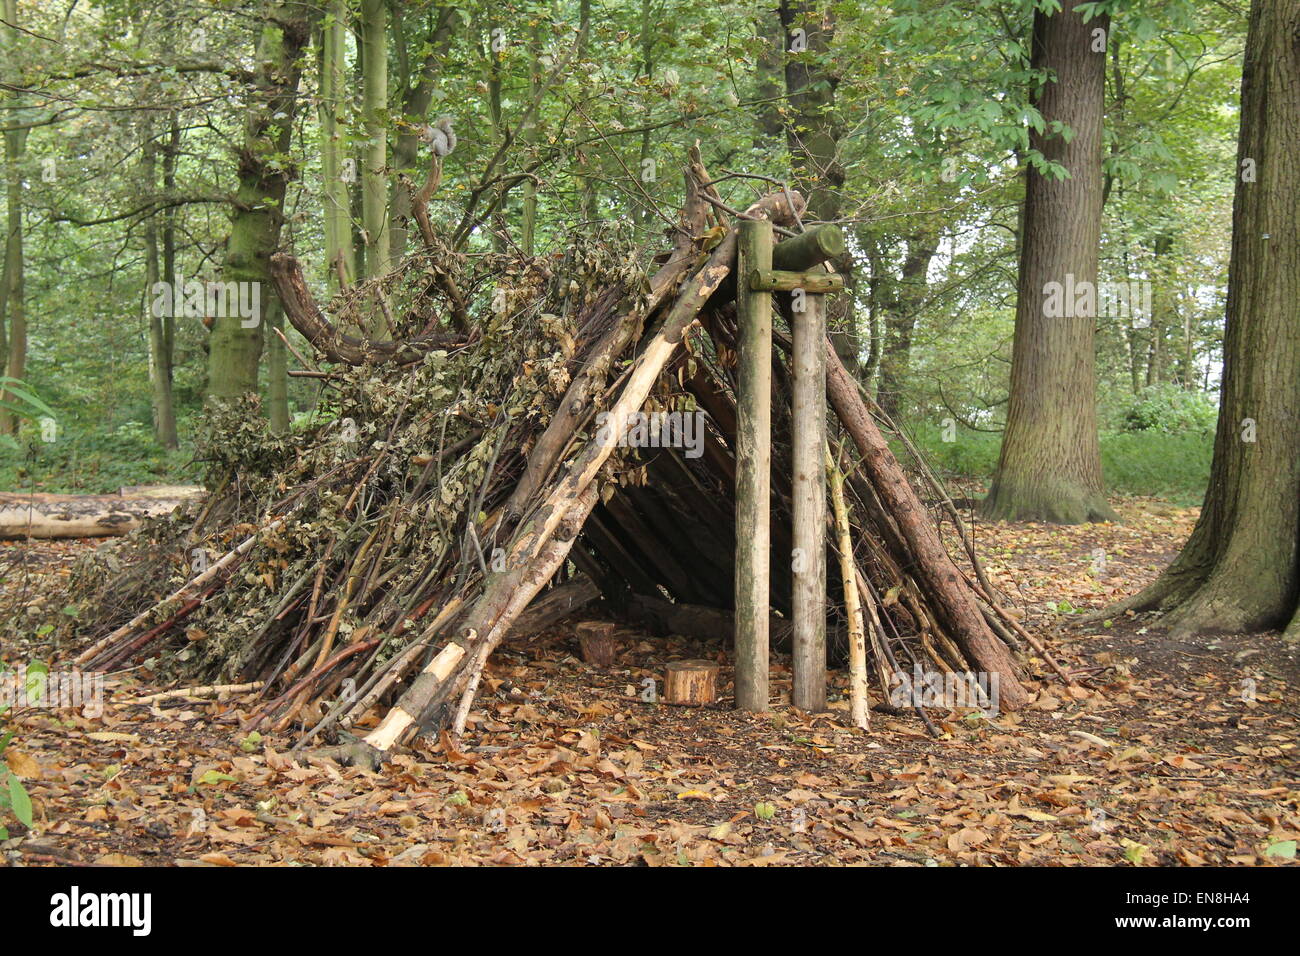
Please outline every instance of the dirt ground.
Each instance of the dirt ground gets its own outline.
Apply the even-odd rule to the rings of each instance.
[[[672,659],[723,658],[724,645],[622,631],[616,666],[600,672],[580,662],[571,627],[560,627],[495,654],[464,739],[423,740],[374,774],[312,757],[289,759],[290,738],[250,737],[239,728],[254,699],[129,701],[159,689],[142,668],[111,678],[101,715],[26,708],[10,721],[18,734],[4,756],[34,797],[37,825],[31,832],[9,819],[11,839],[0,844],[0,865],[480,864],[485,865],[1293,865],[1300,832],[1296,755],[1300,649],[1270,633],[1171,641],[1150,618],[1135,615],[1080,628],[1077,611],[1097,609],[1149,582],[1178,550],[1197,514],[1150,498],[1117,501],[1124,524],[1065,528],[1028,524],[979,526],[978,541],[992,578],[1079,683],[1068,689],[1035,657],[1027,662],[1035,699],[1027,710],[989,720],[977,712],[931,711],[943,737],[934,739],[914,714],[873,712],[870,733],[845,727],[844,674],[834,673],[832,712],[810,717],[783,703],[764,716],[729,710],[730,670],[723,664],[721,703],[697,710],[651,702],[646,690]],[[18,552],[38,574],[57,574],[83,544],[7,544],[9,587]],[[2,651],[10,665],[49,653],[34,635],[32,645]],[[788,659],[774,658],[774,690],[789,695]]]

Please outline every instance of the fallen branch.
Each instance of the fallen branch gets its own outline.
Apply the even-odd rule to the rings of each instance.
[[[932,597],[943,624],[974,665],[985,672],[999,674],[1002,710],[1013,711],[1028,703],[1028,695],[1018,678],[1016,666],[1005,646],[991,633],[968,586],[951,560],[936,531],[924,519],[924,509],[868,411],[829,338],[825,342],[828,399],[862,456],[864,467],[873,486],[892,515],[909,546],[914,563],[914,571]]]
[[[342,333],[327,320],[307,287],[300,263],[291,254],[277,253],[271,257],[271,276],[290,323],[329,361],[352,365],[392,363],[404,364],[419,361],[431,350],[448,349],[464,345],[467,337],[461,333],[429,332],[398,341],[389,341],[359,338]]]
[[[119,702],[125,705],[148,705],[164,700],[183,698],[203,699],[225,695],[242,694],[258,690],[264,685],[260,680],[246,683],[195,686],[165,691]]]

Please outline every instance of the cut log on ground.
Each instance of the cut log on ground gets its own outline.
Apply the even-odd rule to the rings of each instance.
[[[618,646],[614,637],[615,623],[607,621],[590,621],[577,624],[575,628],[583,661],[596,668],[607,669],[613,665]]]
[[[669,663],[665,669],[663,701],[669,704],[693,706],[700,706],[715,703],[717,699],[717,679],[720,665],[706,660],[687,660]]]

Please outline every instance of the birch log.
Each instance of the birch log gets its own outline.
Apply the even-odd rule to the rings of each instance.
[[[144,519],[168,514],[178,506],[202,496],[202,487],[169,486],[155,490],[144,488],[124,489],[117,494],[91,495],[68,495],[37,493],[0,493],[0,539],[63,539],[123,535],[139,526]]]
[[[736,476],[735,635],[735,704],[739,710],[762,712],[769,707],[769,683],[770,517],[772,328],[770,292],[753,290],[744,279],[751,271],[770,268],[774,233],[770,222],[743,222],[740,227],[737,294],[738,339]]]
[[[826,414],[824,354],[821,346],[825,335],[825,308],[823,295],[795,291],[793,340],[792,449],[793,549],[792,561],[793,681],[791,702],[801,710],[815,712],[826,709],[826,509],[825,430]]]
[[[853,725],[863,729],[869,729],[869,715],[866,644],[864,622],[856,580],[856,563],[854,558],[848,513],[843,491],[844,476],[835,465],[828,447],[824,452],[837,539],[840,570],[845,598],[845,610],[848,621],[849,653],[850,716]]]

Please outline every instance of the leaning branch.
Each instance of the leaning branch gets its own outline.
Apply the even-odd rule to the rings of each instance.
[[[456,347],[466,344],[464,335],[439,332],[426,333],[397,341],[383,341],[350,336],[340,332],[326,319],[306,285],[300,263],[292,255],[280,253],[271,257],[271,272],[278,296],[292,325],[329,361],[350,365],[377,364],[392,362],[401,364],[418,361],[429,351]]]

